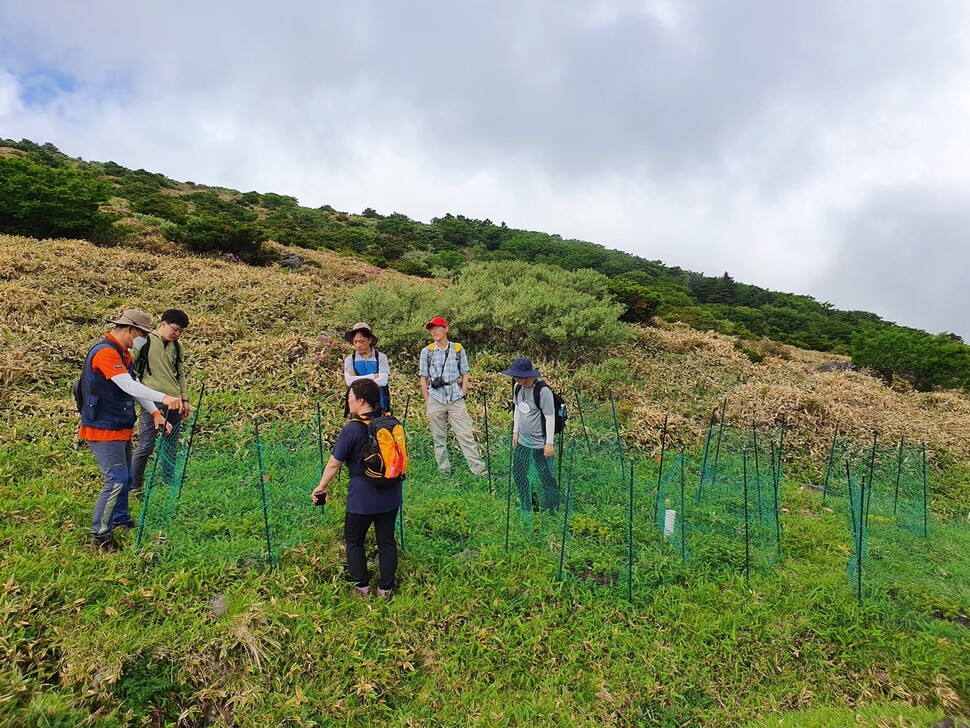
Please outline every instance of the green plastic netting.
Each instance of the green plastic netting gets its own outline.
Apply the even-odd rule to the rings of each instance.
[[[397,527],[402,556],[413,568],[442,569],[506,553],[521,553],[576,586],[633,597],[695,571],[717,578],[767,577],[783,558],[784,432],[734,428],[713,420],[702,440],[689,447],[644,457],[624,444],[614,404],[585,400],[576,394],[565,435],[556,438],[555,458],[546,461],[539,444],[522,439],[513,449],[510,413],[502,407],[472,407],[480,450],[489,468],[489,478],[473,478],[454,442],[450,444],[453,475],[438,472],[422,411],[411,410],[406,418],[411,466]],[[276,565],[289,546],[322,538],[341,538],[340,486],[327,510],[311,504],[309,496],[329,455],[328,446],[341,422],[335,414],[324,427],[320,413],[305,424],[253,422],[232,440],[198,428],[198,409],[177,442],[162,443],[149,467],[136,548],[156,559]],[[848,519],[849,583],[855,594],[927,601],[957,612],[970,602],[962,578],[940,585],[932,569],[919,568],[937,559],[950,541],[931,540],[924,452],[900,445],[859,445],[835,437],[822,497],[832,509],[844,509]]]

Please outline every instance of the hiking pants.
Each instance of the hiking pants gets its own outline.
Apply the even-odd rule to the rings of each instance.
[[[134,487],[139,488],[143,487],[147,463],[156,446],[157,432],[152,414],[143,410],[139,416],[137,444],[132,461],[133,471],[132,483]],[[165,483],[171,484],[177,452],[178,437],[182,419],[178,410],[169,410],[160,403],[155,404],[162,413],[167,413],[167,422],[172,425],[172,432],[161,437],[161,445],[159,454],[162,478]]]
[[[533,448],[520,443],[515,446],[513,457],[513,477],[516,483],[520,501],[520,507],[522,511],[531,511],[533,507],[532,489],[529,478],[529,468],[531,460],[539,477],[541,488],[538,492],[538,504],[544,511],[555,511],[560,506],[560,490],[552,469],[553,458],[545,458],[543,448]]]
[[[129,511],[129,492],[131,484],[131,468],[132,444],[130,439],[114,441],[87,441],[98,462],[104,481],[94,509],[92,525],[92,536],[98,536],[110,532],[117,526],[130,525],[132,521]]]
[[[468,413],[464,398],[457,400],[446,405],[439,402],[429,395],[426,404],[429,428],[433,437],[435,457],[439,471],[451,473],[451,464],[449,459],[447,443],[447,428],[449,423],[473,475],[480,477],[487,475],[487,467],[480,457],[473,433],[473,423]]]
[[[365,587],[369,585],[370,575],[367,566],[367,559],[365,551],[365,539],[369,527],[373,522],[377,544],[380,575],[379,588],[383,590],[394,589],[398,558],[398,553],[395,535],[395,526],[398,508],[383,513],[367,514],[345,513],[345,535],[348,570],[350,579],[356,586]]]

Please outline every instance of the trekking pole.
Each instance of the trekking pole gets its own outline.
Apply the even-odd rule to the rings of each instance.
[[[400,549],[402,553],[406,550],[405,537],[404,510],[404,489],[402,485],[402,504],[398,512],[398,521],[401,544]]]
[[[585,421],[583,410],[581,404],[578,388],[573,387],[578,410],[587,446],[587,450],[588,454],[591,454],[591,449],[590,440]]]
[[[403,418],[402,423],[406,425],[408,417],[409,409],[411,398],[411,393],[409,393],[406,399],[406,404]]]

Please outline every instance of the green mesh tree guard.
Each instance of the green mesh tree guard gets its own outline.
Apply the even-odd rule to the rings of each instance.
[[[623,442],[615,402],[589,402],[573,391],[568,429],[557,439],[554,459],[546,459],[541,445],[524,437],[512,447],[511,416],[505,407],[471,401],[469,411],[480,428],[475,434],[490,472],[488,479],[472,477],[456,444],[450,443],[453,475],[438,472],[422,409],[405,404],[401,417],[405,422],[411,460],[398,527],[404,569],[461,570],[507,553],[519,554],[577,587],[633,598],[693,570],[719,579],[767,574],[783,555],[781,518],[784,428],[774,432],[730,427],[714,416],[702,440],[675,452],[668,451],[666,427],[660,434],[661,456],[645,458]],[[177,442],[162,442],[150,467],[138,524],[137,549],[152,558],[275,565],[288,547],[310,540],[341,538],[342,486],[347,476],[338,477],[331,509],[312,505],[309,494],[318,481],[341,417],[330,414],[326,432],[320,410],[307,424],[252,422],[230,440],[226,431],[215,427],[199,430],[197,409]],[[835,506],[844,505],[849,521],[849,577],[859,598],[875,594],[894,598],[940,600],[951,612],[967,604],[963,578],[941,591],[928,564],[938,557],[929,538],[925,451],[870,443],[856,447],[835,437],[831,458],[843,467],[828,473],[825,497]],[[922,572],[914,564],[914,553],[923,555]]]
[[[682,559],[710,571],[728,571],[743,572],[747,578],[753,573],[765,573],[783,557],[780,510],[783,495],[781,457],[784,430],[770,437],[754,428],[747,431],[711,425],[699,460],[692,460],[683,452],[665,469],[656,494],[656,525],[666,541]]]
[[[864,477],[872,500],[872,514],[878,518],[891,520],[895,526],[925,538],[929,536],[929,489],[925,445],[915,448],[907,447],[904,437],[895,444],[882,444],[875,433],[871,442],[864,444],[850,441],[836,432],[830,450],[823,487],[823,503],[845,499],[850,495],[850,472],[858,485]]]
[[[319,480],[322,466],[317,434],[312,427],[287,425],[263,426],[254,423],[252,435],[231,449],[205,449],[192,442],[199,411],[195,411],[178,444],[157,449],[146,484],[139,518],[136,549],[153,557],[221,563],[258,560],[274,566],[282,549],[305,540],[320,522],[322,510],[310,504],[309,493]]]

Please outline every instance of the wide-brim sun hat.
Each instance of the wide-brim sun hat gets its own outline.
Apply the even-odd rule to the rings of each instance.
[[[517,378],[540,378],[540,372],[534,368],[531,361],[527,356],[514,359],[509,369],[503,371],[500,373]]]
[[[140,309],[127,309],[120,316],[113,318],[109,318],[106,322],[120,326],[132,326],[141,330],[147,333],[151,331],[152,327],[150,314]]]
[[[353,325],[353,327],[344,334],[345,340],[352,344],[353,337],[359,332],[365,333],[372,339],[372,343],[376,345],[378,338],[373,332],[369,324],[362,322],[358,322]]]

